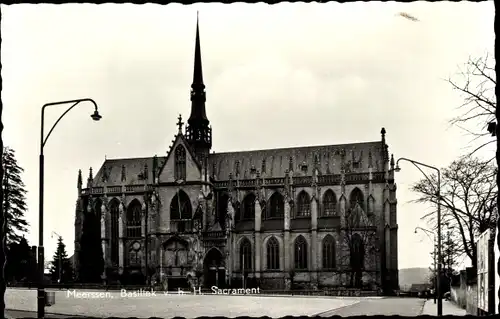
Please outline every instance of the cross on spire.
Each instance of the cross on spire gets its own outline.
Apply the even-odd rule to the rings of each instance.
[[[183,121],[182,123],[182,118],[181,114],[179,114],[178,121],[176,124],[178,126],[179,130],[179,134],[183,133],[182,132],[182,127],[184,123]]]

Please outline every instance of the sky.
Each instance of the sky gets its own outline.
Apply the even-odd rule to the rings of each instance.
[[[202,60],[207,96],[207,115],[213,127],[213,151],[227,151],[344,143],[380,140],[380,129],[385,126],[389,150],[396,158],[406,157],[439,167],[447,166],[470,146],[464,132],[449,125],[463,99],[446,81],[468,58],[494,52],[494,3],[488,1],[475,3],[427,2],[397,3],[393,2],[317,3],[244,4],[146,5],[120,4],[2,5],[2,62],[4,143],[16,151],[18,162],[24,169],[28,207],[27,218],[31,226],[27,239],[33,245],[38,245],[38,164],[41,106],[47,102],[91,98],[96,101],[103,119],[98,122],[91,121],[92,104],[79,104],[59,123],[45,146],[45,210],[44,237],[46,257],[50,259],[56,249],[57,239],[50,234],[55,232],[63,237],[70,256],[73,252],[75,206],[77,198],[77,171],[82,169],[85,182],[91,166],[95,174],[106,158],[164,156],[177,130],[175,124],[180,113],[186,121],[190,111],[190,86],[192,79],[196,17],[199,10]],[[432,242],[424,235],[413,233],[416,226],[429,227],[420,219],[429,207],[410,202],[417,197],[408,188],[423,175],[409,163],[402,163],[396,181],[398,188],[399,268],[428,267],[431,263]],[[68,106],[47,108],[45,124],[47,131]],[[402,11],[419,19],[415,21],[400,16]]]

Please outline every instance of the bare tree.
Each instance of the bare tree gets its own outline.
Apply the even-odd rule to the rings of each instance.
[[[469,57],[464,69],[460,69],[457,77],[452,80],[451,78],[447,80],[455,90],[459,91],[463,98],[463,103],[458,108],[460,114],[449,122],[459,127],[472,136],[470,156],[487,145],[497,142],[496,139],[490,136],[496,136],[495,120],[496,104],[496,98],[495,94],[496,80],[494,64],[495,62],[487,53],[484,57],[476,58]]]
[[[349,286],[359,288],[368,283],[363,283],[362,278],[363,270],[372,268],[368,263],[371,257],[375,256],[379,249],[379,239],[377,231],[377,224],[375,215],[368,216],[357,203],[354,208],[347,210],[344,219],[342,230],[342,238],[344,245],[343,261],[342,265],[348,265],[348,272],[350,276],[349,281]]]
[[[497,218],[497,199],[498,191],[496,180],[497,168],[488,162],[466,156],[451,163],[450,166],[441,171],[441,196],[442,222],[457,230],[452,235],[459,245],[455,248],[460,255],[465,254],[471,261],[474,268],[477,264],[476,237],[487,229],[494,229]],[[437,199],[435,195],[437,187],[437,179],[435,175],[430,175],[428,179],[423,179],[412,186],[412,190],[420,195],[414,202],[434,204],[432,210],[422,218],[434,227],[437,227]]]

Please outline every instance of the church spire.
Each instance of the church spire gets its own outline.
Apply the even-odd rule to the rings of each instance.
[[[202,122],[208,124],[209,122],[206,115],[205,104],[206,99],[205,90],[205,86],[203,82],[202,62],[201,57],[201,51],[199,31],[199,19],[197,15],[197,18],[195,47],[194,63],[193,82],[191,86],[191,98],[192,104],[190,117],[188,121],[192,126],[197,122]]]
[[[193,82],[191,86],[191,113],[186,126],[186,138],[194,149],[197,156],[200,160],[208,155],[212,145],[211,137],[212,133],[209,121],[206,114],[205,103],[206,102],[205,87],[203,80],[200,39],[199,30],[199,19],[197,15],[196,35],[195,44]]]

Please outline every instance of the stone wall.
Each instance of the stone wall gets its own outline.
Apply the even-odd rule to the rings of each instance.
[[[465,270],[461,270],[458,280],[453,280],[452,283],[450,292],[453,303],[454,302],[459,306],[464,309],[466,309],[466,313],[469,315],[478,315],[477,302],[477,272],[472,268],[468,268]]]

